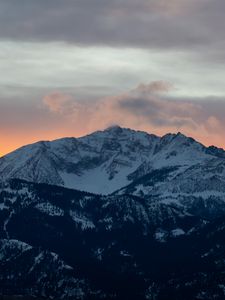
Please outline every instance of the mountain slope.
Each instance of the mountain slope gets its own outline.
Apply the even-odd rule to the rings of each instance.
[[[100,194],[109,194],[124,187],[152,171],[171,167],[175,170],[171,175],[174,177],[185,172],[189,168],[200,165],[208,165],[212,159],[217,165],[224,161],[225,155],[223,150],[220,151],[216,148],[207,148],[194,140],[185,136],[180,133],[176,134],[167,134],[161,138],[144,132],[136,131],[115,126],[109,128],[104,131],[99,131],[87,136],[80,138],[67,138],[49,142],[40,142],[23,147],[0,159],[0,178],[4,179],[16,178],[39,183],[46,183],[63,186]]]
[[[47,299],[114,299],[118,300],[127,299],[185,300],[196,299],[223,299],[224,293],[223,287],[224,277],[224,253],[225,245],[223,236],[225,232],[224,217],[209,221],[197,216],[184,213],[182,208],[177,208],[150,200],[129,195],[100,196],[50,185],[30,183],[18,180],[12,180],[1,184],[0,193],[0,294],[17,294],[43,297]]]

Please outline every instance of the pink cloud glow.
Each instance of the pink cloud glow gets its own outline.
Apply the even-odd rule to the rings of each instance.
[[[221,100],[197,99],[199,100],[189,99],[178,100],[172,98],[169,93],[173,89],[172,84],[160,81],[151,83],[146,85],[142,84],[136,88],[120,95],[105,98],[94,101],[81,101],[77,100],[71,95],[58,92],[54,92],[50,93],[43,98],[41,103],[35,109],[25,107],[13,113],[10,108],[6,109],[4,114],[0,112],[0,154],[2,155],[22,145],[39,140],[49,140],[66,136],[73,136],[77,137],[90,133],[94,131],[103,129],[114,124],[161,135],[171,132],[181,132],[198,140],[206,145],[214,145],[225,148],[224,133],[225,121],[223,117],[225,113],[225,106]]]

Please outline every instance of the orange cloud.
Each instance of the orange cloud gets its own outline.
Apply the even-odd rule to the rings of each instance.
[[[70,95],[62,94],[58,92],[56,92],[45,96],[43,99],[43,103],[48,107],[50,111],[58,113],[63,113],[65,109],[68,109],[72,100],[72,98]]]

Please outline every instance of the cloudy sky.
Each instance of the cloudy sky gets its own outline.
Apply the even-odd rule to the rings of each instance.
[[[39,140],[47,140],[67,136],[79,136],[116,124],[161,135],[170,132],[180,131],[197,139],[207,145],[214,144],[220,147],[225,147],[225,29],[225,0],[63,0],[0,0],[0,156],[22,145]]]

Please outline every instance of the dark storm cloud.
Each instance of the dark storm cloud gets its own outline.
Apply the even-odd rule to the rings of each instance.
[[[207,46],[206,55],[210,55],[213,51],[222,55],[222,47],[224,46],[225,36],[224,26],[225,24],[225,0],[188,0],[137,0],[115,0],[111,1],[99,0],[78,0],[74,1],[68,0],[0,0],[0,38],[38,41],[63,41],[71,43],[91,45],[126,46],[134,47],[167,48],[187,48]]]

